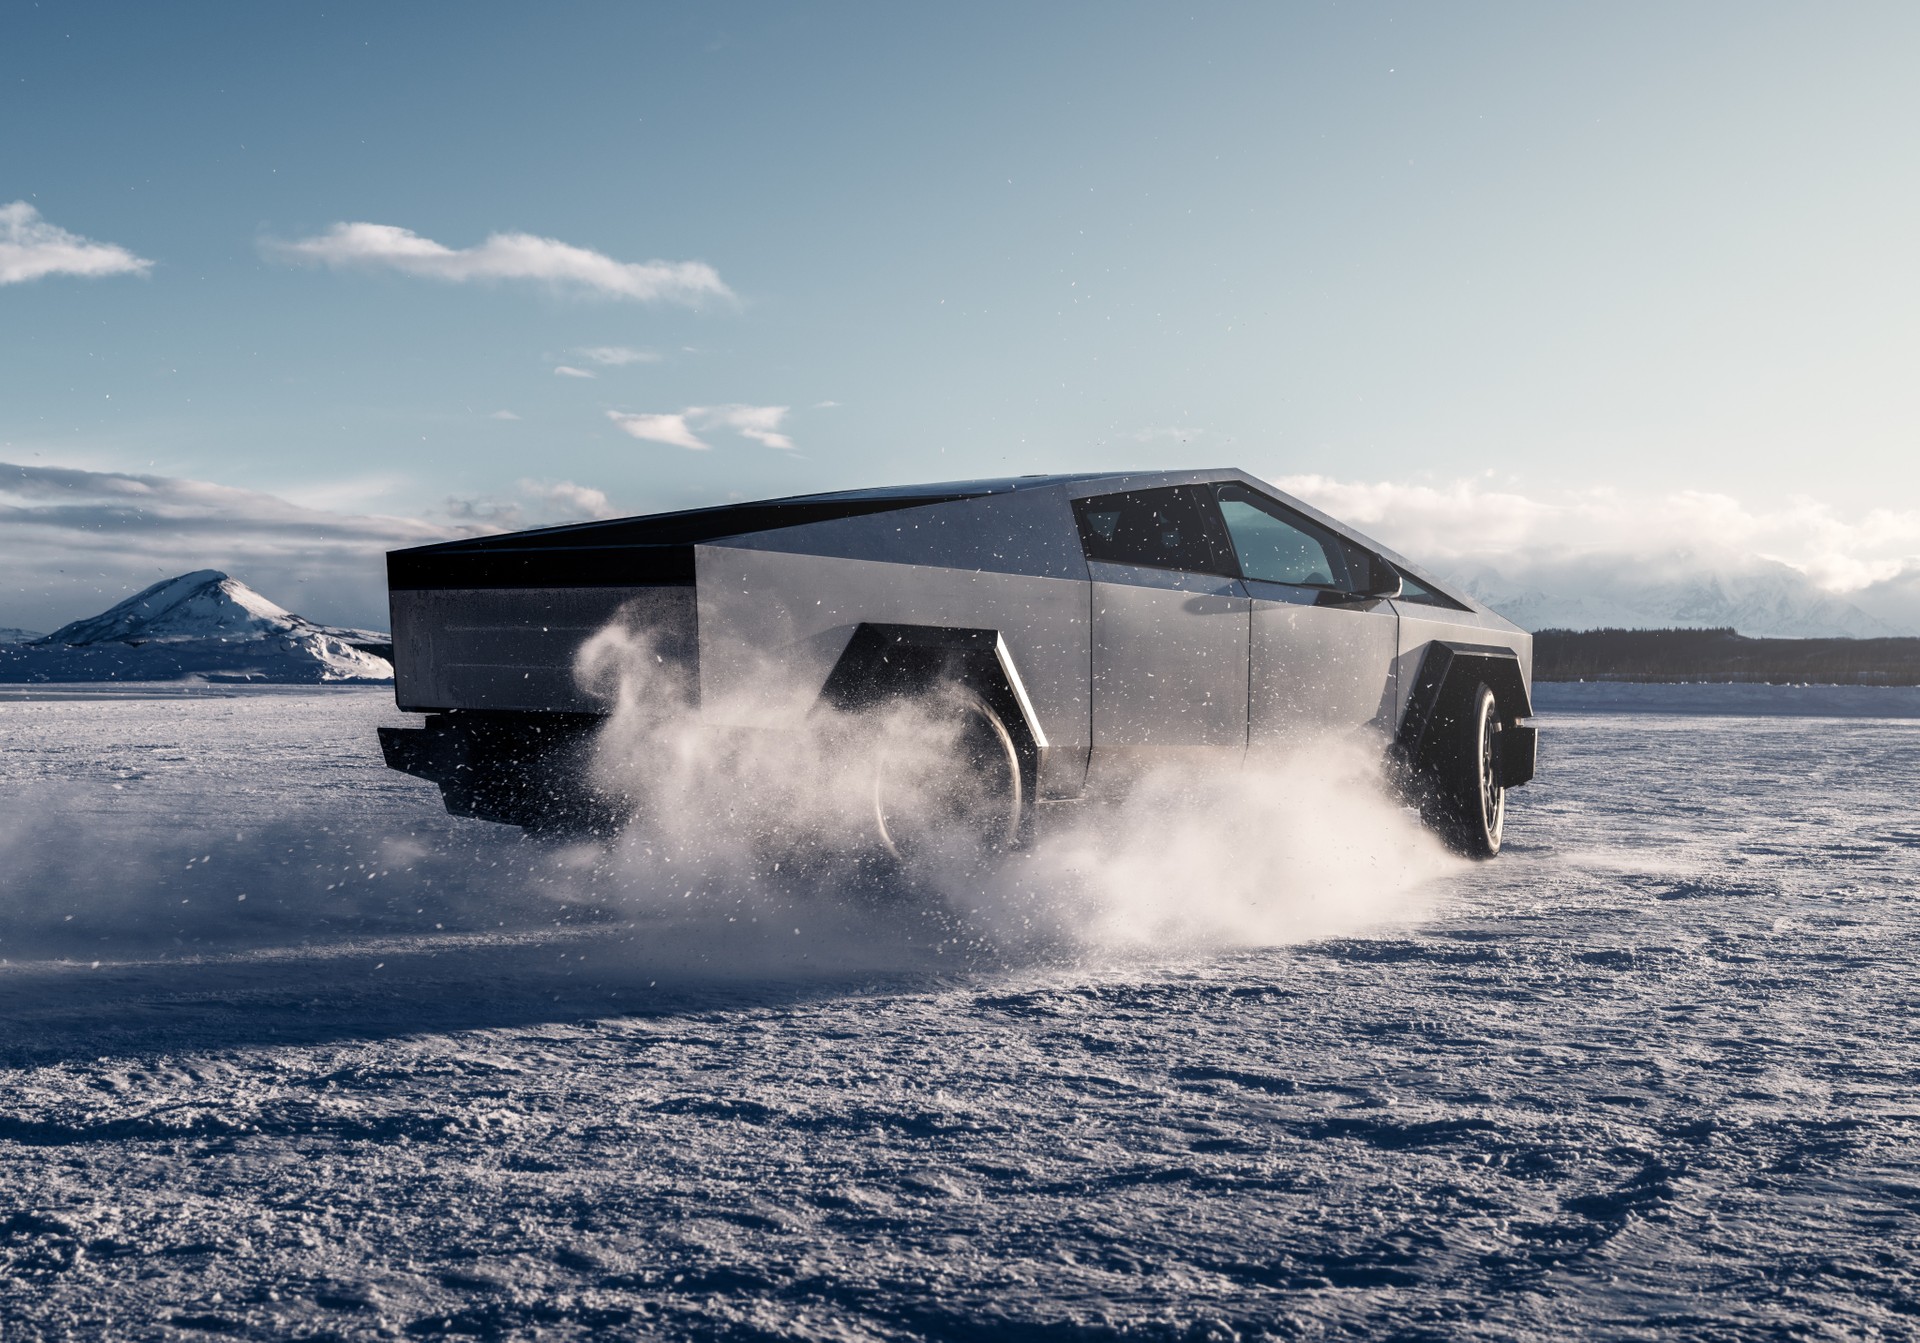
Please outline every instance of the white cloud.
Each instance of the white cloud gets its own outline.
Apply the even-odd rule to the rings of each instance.
[[[1755,507],[1728,495],[1698,491],[1648,492],[1594,489],[1525,493],[1477,479],[1432,483],[1343,481],[1315,475],[1273,477],[1276,486],[1349,523],[1440,576],[1465,582],[1517,617],[1527,604],[1561,613],[1583,607],[1600,623],[1625,623],[1630,612],[1666,612],[1657,623],[1694,623],[1685,612],[1737,611],[1744,633],[1885,633],[1874,625],[1920,630],[1920,509],[1872,509],[1851,515],[1804,496],[1773,508]]]
[[[592,346],[578,348],[575,352],[591,362],[607,366],[623,366],[641,363],[656,363],[661,361],[662,356],[657,353],[620,346]]]
[[[697,431],[728,430],[772,448],[790,451],[794,446],[792,439],[778,429],[791,407],[729,404],[710,407],[689,407],[678,413],[644,413],[634,414],[610,411],[608,417],[624,431],[635,438],[695,450],[708,450],[712,445],[700,438]]]
[[[1818,500],[1802,497],[1775,508],[1755,508],[1725,494],[1696,491],[1645,493],[1608,489],[1568,490],[1529,495],[1470,479],[1444,483],[1352,482],[1308,475],[1275,478],[1273,483],[1417,558],[1500,561],[1515,569],[1590,556],[1658,556],[1680,551],[1723,563],[1751,559],[1778,561],[1802,572],[1825,591],[1848,594],[1893,577],[1920,560],[1920,509],[1872,509],[1851,517]]]
[[[828,399],[814,403],[812,409],[828,409],[840,407],[843,404],[835,400]]]
[[[753,406],[736,404],[709,408],[692,408],[686,413],[699,419],[704,424],[732,429],[744,437],[757,441],[771,448],[790,450],[795,446],[789,436],[776,431],[790,408],[786,406]]]
[[[693,431],[688,422],[688,413],[673,414],[659,413],[625,413],[609,410],[608,416],[620,429],[634,438],[694,450],[707,451],[711,445],[700,439]]]
[[[364,222],[337,223],[323,235],[293,242],[268,244],[269,250],[290,259],[342,268],[382,268],[450,282],[481,280],[527,280],[641,302],[673,302],[692,306],[707,298],[729,300],[735,297],[711,265],[697,261],[621,262],[598,252],[526,233],[495,233],[476,246],[454,249],[400,227]]]
[[[561,365],[554,368],[555,375],[578,379],[592,379],[598,377],[594,372],[571,366]]]
[[[43,221],[37,209],[23,200],[0,206],[0,284],[21,283],[46,276],[60,274],[94,277],[121,274],[145,274],[154,264],[119,246],[93,241]]]
[[[587,520],[607,518],[618,515],[606,493],[598,488],[583,486],[568,480],[549,484],[522,480],[520,484],[523,491],[541,500],[569,517]]]
[[[508,409],[500,409],[490,413],[487,418],[504,421],[517,421],[521,419],[519,415]]]
[[[1205,430],[1195,427],[1164,426],[1160,427],[1143,427],[1129,436],[1137,443],[1150,443],[1159,441],[1188,442],[1203,435]]]

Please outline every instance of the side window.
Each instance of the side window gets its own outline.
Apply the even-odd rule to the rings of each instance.
[[[1206,517],[1204,496],[1191,487],[1171,487],[1130,492],[1075,500],[1074,508],[1086,557],[1095,561],[1206,573],[1231,573],[1231,558],[1222,553]]]
[[[1291,585],[1352,590],[1354,585],[1345,544],[1325,530],[1244,486],[1228,484],[1217,487],[1220,509],[1238,557],[1243,577]]]
[[[1463,610],[1469,609],[1460,603],[1441,595],[1396,567],[1402,582],[1402,591],[1400,600],[1407,603]]]

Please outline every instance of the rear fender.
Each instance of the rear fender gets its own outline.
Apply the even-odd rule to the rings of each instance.
[[[862,622],[857,628],[823,685],[819,702],[841,711],[859,711],[890,700],[919,695],[946,681],[962,684],[981,696],[1005,722],[1033,782],[1050,746],[1005,640],[997,630]]]

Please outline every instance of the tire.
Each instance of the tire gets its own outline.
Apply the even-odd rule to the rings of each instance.
[[[897,862],[934,858],[966,862],[982,859],[1018,846],[1026,820],[1030,797],[1020,753],[1007,726],[990,704],[969,689],[948,685],[917,700],[935,731],[934,744],[886,742],[876,754],[873,789],[873,819],[881,851]]]
[[[1505,798],[1500,753],[1502,723],[1494,693],[1483,683],[1476,683],[1439,741],[1431,777],[1436,827],[1451,847],[1470,858],[1489,859],[1499,854],[1503,840]]]

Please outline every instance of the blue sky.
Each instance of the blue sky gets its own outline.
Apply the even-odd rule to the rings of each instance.
[[[1906,5],[662,5],[39,5],[10,7],[0,64],[0,205],[13,201],[16,249],[123,248],[118,274],[43,273],[0,284],[0,460],[28,467],[0,521],[0,623],[48,625],[203,555],[310,590],[269,594],[331,618],[377,620],[379,549],[450,529],[885,482],[1111,466],[1234,464],[1272,476],[1443,489],[1471,480],[1519,499],[1727,494],[1786,559],[1885,578],[1918,556],[1920,237],[1919,9]],[[1788,554],[1809,500],[1846,554]]]

